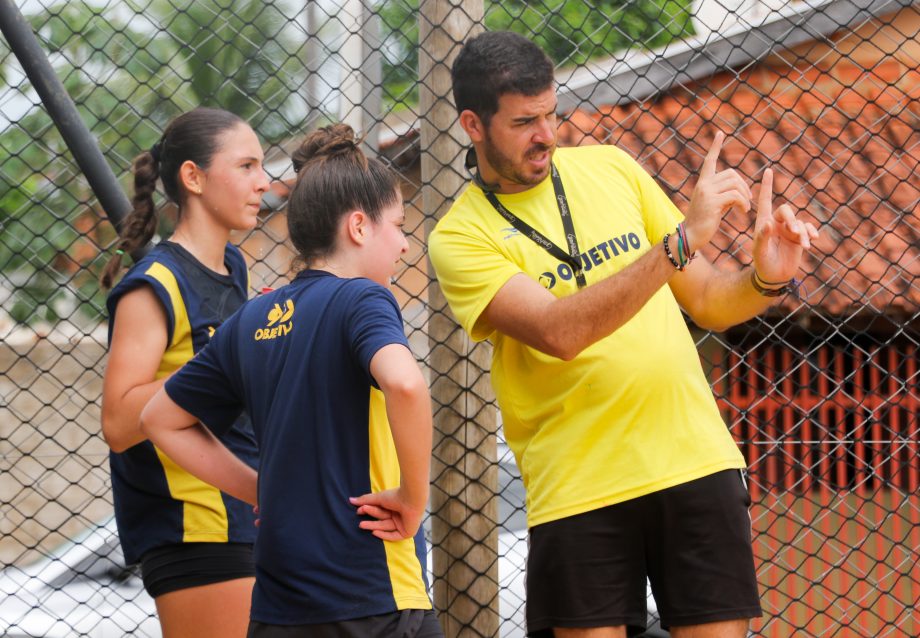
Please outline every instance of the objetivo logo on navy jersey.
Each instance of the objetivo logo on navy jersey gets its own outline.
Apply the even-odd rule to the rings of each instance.
[[[633,231],[607,240],[581,253],[580,258],[584,272],[590,271],[593,267],[598,266],[609,260],[631,251],[640,249],[642,245],[639,236]],[[546,271],[540,275],[539,281],[546,289],[552,289],[559,280],[568,281],[574,278],[573,268],[567,263],[561,261],[556,267],[555,271]]]
[[[267,316],[267,323],[266,327],[257,329],[254,334],[254,340],[269,340],[285,336],[292,330],[293,324],[291,318],[294,312],[294,304],[292,300],[288,299],[284,304],[283,309],[280,303],[275,303]]]

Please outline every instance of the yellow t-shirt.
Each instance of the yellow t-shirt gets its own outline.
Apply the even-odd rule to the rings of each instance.
[[[441,286],[457,320],[476,340],[490,339],[494,346],[491,375],[503,420],[505,436],[517,460],[527,492],[528,524],[532,526],[589,511],[684,483],[724,469],[744,467],[744,461],[721,418],[682,314],[668,286],[663,286],[627,324],[567,362],[545,354],[493,330],[480,315],[496,293],[513,275],[524,272],[560,298],[578,291],[571,269],[511,226],[488,202],[479,188],[470,183],[429,237],[429,253]],[[674,229],[683,216],[656,183],[627,153],[609,145],[559,149],[553,157],[566,191],[588,285],[607,277],[633,262]],[[498,196],[504,206],[563,249],[567,246],[550,178],[522,193]]]

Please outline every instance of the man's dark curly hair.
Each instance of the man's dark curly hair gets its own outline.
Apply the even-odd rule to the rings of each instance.
[[[515,93],[530,96],[536,95],[553,86],[554,78],[554,67],[552,62],[539,46],[519,34],[506,31],[483,32],[466,42],[454,62],[452,69],[452,80],[454,99],[458,112],[469,110],[476,114],[486,127],[497,110],[499,98],[504,94]]]

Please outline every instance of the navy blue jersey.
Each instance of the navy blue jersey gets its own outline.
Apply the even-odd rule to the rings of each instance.
[[[252,300],[218,330],[208,347],[165,383],[168,396],[219,435],[243,409],[251,416],[262,456],[258,490],[261,523],[255,550],[256,579],[251,618],[262,623],[287,625],[333,622],[408,609],[431,609],[425,577],[425,542],[421,529],[414,539],[386,543],[358,527],[359,519],[349,497],[399,486],[399,468],[382,395],[368,369],[372,356],[385,345],[407,343],[397,302],[389,290],[367,279],[343,279],[322,271],[306,270],[289,285]]]
[[[145,551],[164,545],[185,542],[254,542],[257,531],[251,506],[225,494],[194,477],[176,465],[149,441],[144,441],[121,453],[111,453],[110,458],[116,519],[126,562],[130,564],[138,562]],[[248,270],[239,248],[227,243],[224,262],[230,274],[221,275],[205,267],[177,243],[163,241],[130,269],[108,296],[110,339],[119,300],[131,290],[146,285],[155,293],[166,313],[168,344],[155,378],[163,378],[182,366],[207,344],[215,329],[246,301],[248,288]],[[224,443],[248,464],[257,467],[257,448],[249,419],[243,415],[222,436]]]

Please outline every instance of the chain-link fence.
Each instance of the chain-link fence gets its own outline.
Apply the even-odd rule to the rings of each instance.
[[[526,552],[523,486],[501,436],[500,421],[488,383],[489,346],[472,344],[454,323],[426,264],[425,235],[469,178],[461,162],[466,143],[449,100],[448,67],[463,40],[484,28],[517,30],[540,42],[558,65],[562,144],[615,143],[632,153],[684,207],[705,151],[716,130],[728,133],[722,159],[755,183],[772,166],[779,196],[821,224],[822,238],[805,265],[802,295],[726,334],[696,332],[699,351],[730,430],[749,461],[755,547],[765,614],[751,629],[762,636],[915,636],[920,634],[920,400],[918,366],[920,294],[920,8],[910,0],[668,0],[500,2],[242,0],[65,2],[30,0],[18,3],[115,174],[126,184],[131,157],[152,145],[171,116],[200,104],[222,106],[249,119],[267,146],[267,168],[275,182],[258,229],[239,239],[252,267],[254,289],[284,282],[290,266],[283,207],[291,172],[287,152],[305,132],[328,121],[345,120],[404,175],[410,248],[395,286],[415,353],[430,377],[437,431],[429,518],[435,602],[448,635],[523,636],[523,568]],[[107,450],[99,428],[101,376],[105,364],[106,318],[97,279],[115,234],[10,49],[0,40],[0,474],[0,559],[0,632],[10,636],[157,635],[152,602],[122,561],[112,522]],[[706,253],[721,268],[750,263],[751,215],[732,210]]]

